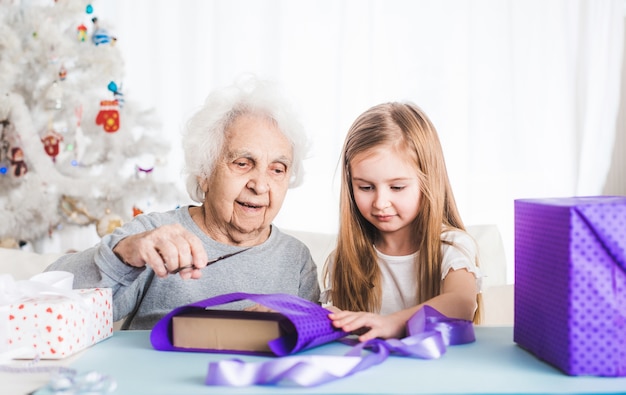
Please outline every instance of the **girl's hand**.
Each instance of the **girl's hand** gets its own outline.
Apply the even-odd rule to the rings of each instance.
[[[359,335],[358,340],[362,342],[379,337],[382,338],[402,338],[405,334],[405,326],[406,320],[393,314],[384,316],[378,314],[363,312],[340,311],[329,314],[329,318],[333,321],[333,326],[349,333],[355,333]]]

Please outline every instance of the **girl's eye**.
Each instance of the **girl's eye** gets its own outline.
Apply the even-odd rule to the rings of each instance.
[[[406,187],[404,186],[392,186],[389,188],[395,191],[400,191],[404,189]]]
[[[362,191],[369,191],[373,190],[373,187],[368,185],[364,185],[362,186],[358,186],[358,189]]]

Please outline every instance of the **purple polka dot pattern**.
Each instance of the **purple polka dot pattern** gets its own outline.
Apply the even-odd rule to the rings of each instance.
[[[342,338],[348,334],[332,326],[332,322],[328,317],[329,311],[314,303],[296,296],[287,294],[265,294],[231,293],[214,297],[175,309],[163,318],[156,324],[151,333],[151,341],[154,349],[167,351],[178,350],[204,352],[211,351],[204,349],[181,349],[173,346],[171,336],[171,322],[173,317],[184,312],[199,308],[206,308],[245,299],[253,301],[281,313],[293,324],[295,331],[288,333],[268,343],[270,349],[278,356],[288,355]]]
[[[515,201],[515,290],[514,341],[541,359],[555,366],[570,375],[615,376],[626,376],[626,197],[599,196],[549,199],[521,199]]]

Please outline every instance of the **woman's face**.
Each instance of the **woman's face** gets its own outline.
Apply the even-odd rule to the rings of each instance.
[[[204,203],[206,216],[204,220],[210,235],[223,242],[247,243],[252,244],[264,241],[269,234],[270,225],[282,206],[289,184],[293,154],[291,144],[274,123],[262,116],[246,114],[238,117],[227,129],[224,149],[212,175],[204,185],[206,195]]]

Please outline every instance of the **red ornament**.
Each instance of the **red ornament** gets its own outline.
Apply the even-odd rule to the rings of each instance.
[[[51,157],[52,157],[53,161],[56,161],[56,156],[58,155],[60,142],[63,140],[63,136],[53,130],[48,130],[44,136],[41,140],[44,145],[45,152]]]
[[[112,133],[118,131],[120,126],[119,113],[118,109],[119,105],[117,100],[104,100],[100,102],[101,108],[96,118],[95,123],[103,126],[105,132]]]
[[[141,214],[143,214],[143,211],[137,207],[135,206],[133,206],[133,217],[135,217]]]
[[[86,41],[87,37],[87,27],[83,24],[82,24],[77,27],[78,40],[82,42]]]

